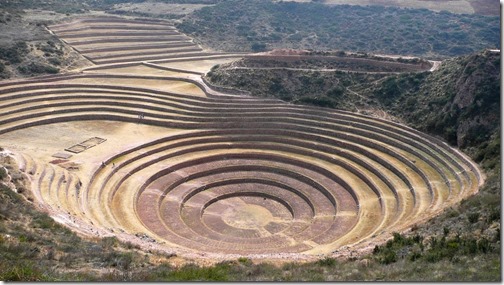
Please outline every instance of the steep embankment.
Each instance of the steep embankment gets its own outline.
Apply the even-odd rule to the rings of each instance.
[[[408,74],[388,77],[380,86],[369,85],[359,91],[364,94],[375,98],[393,114],[402,118],[411,125],[431,133],[442,136],[452,144],[462,148],[475,146],[489,139],[491,135],[498,131],[500,96],[500,53],[487,51],[467,56],[446,60],[439,69],[422,78],[418,78]]]

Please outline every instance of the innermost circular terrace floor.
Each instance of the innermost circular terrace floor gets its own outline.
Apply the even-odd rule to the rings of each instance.
[[[255,205],[245,205],[241,207],[234,207],[226,209],[223,213],[223,219],[227,224],[237,228],[250,229],[261,229],[273,219],[273,215],[265,208],[261,206]]]

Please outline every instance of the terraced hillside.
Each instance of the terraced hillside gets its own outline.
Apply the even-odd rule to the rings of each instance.
[[[249,97],[239,91],[211,88],[200,76],[214,65],[247,55],[206,52],[167,23],[113,18],[88,18],[48,28],[98,65],[75,73],[0,84],[0,144],[13,151],[20,167],[31,179],[33,200],[59,221],[85,234],[116,235],[125,239],[147,239],[158,247],[201,257],[240,255],[282,257],[333,253],[348,248],[364,248],[390,237],[393,231],[401,231],[435,215],[445,208],[476,192],[484,179],[477,166],[463,154],[437,139],[400,124],[348,112],[288,104],[281,101]]]
[[[109,17],[98,17],[96,18],[82,18],[69,23],[50,26],[50,30],[60,38],[95,64],[105,64],[131,62],[161,60],[167,59],[219,55],[220,53],[204,51],[189,38],[177,31],[173,25],[167,22],[158,20],[131,20]]]

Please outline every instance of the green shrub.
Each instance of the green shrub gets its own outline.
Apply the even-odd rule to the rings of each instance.
[[[181,268],[177,270],[172,271],[167,275],[166,281],[228,281],[228,271],[229,269],[227,264],[221,264],[223,263],[210,267],[201,267],[192,264],[186,265]]]
[[[21,234],[18,238],[19,242],[25,243],[32,242],[36,241],[36,239],[33,235],[29,234]]]
[[[299,103],[312,105],[322,107],[334,108],[337,106],[337,102],[327,97],[311,97],[305,96],[298,99]]]
[[[47,281],[47,279],[34,263],[30,262],[23,261],[19,261],[12,265],[2,264],[0,262],[0,280],[7,281],[22,281],[26,282],[43,281]]]
[[[392,250],[388,250],[384,252],[383,257],[380,259],[380,263],[385,264],[389,264],[393,263],[397,261],[397,255],[395,251]]]
[[[7,177],[7,172],[5,168],[4,167],[0,167],[0,180],[1,180]]]
[[[415,251],[409,256],[409,260],[411,261],[415,261],[421,258],[422,256],[423,255],[419,252]]]
[[[30,62],[32,63],[22,65],[17,68],[19,72],[25,75],[29,75],[44,74],[46,73],[51,74],[55,74],[59,73],[59,69],[52,66],[40,63]]]
[[[337,86],[333,88],[328,90],[326,93],[326,94],[328,97],[337,98],[341,97],[344,93],[345,92],[345,88],[340,86]]]
[[[501,214],[500,207],[496,207],[492,209],[487,219],[487,220],[490,224],[491,222],[500,220],[501,216]]]
[[[252,264],[252,260],[248,258],[244,257],[240,257],[239,259],[238,257],[238,262],[244,265],[248,266]]]
[[[473,212],[468,214],[468,221],[471,223],[476,223],[479,219],[480,215],[481,214],[477,212]]]
[[[490,242],[485,238],[480,239],[477,244],[478,251],[482,253],[486,253],[490,250],[491,246]]]
[[[120,268],[118,269],[128,270],[133,261],[133,254],[130,252],[124,253],[113,251],[101,255],[101,259],[103,263],[107,266],[110,266]]]
[[[110,249],[118,245],[119,241],[115,236],[110,236],[112,237],[105,237],[101,239],[100,243],[102,247],[102,248],[106,249]]]
[[[251,44],[251,50],[254,52],[261,52],[266,50],[266,44],[262,43],[256,43],[258,42]]]
[[[56,228],[59,226],[51,217],[44,213],[41,213],[34,217],[34,218],[31,224],[34,228],[51,229]]]
[[[29,52],[28,49],[28,45],[24,42],[18,42],[14,44],[9,46],[0,46],[0,59],[4,60],[9,63],[11,64],[15,64],[20,63],[25,55]]]
[[[336,265],[337,263],[336,259],[330,257],[326,257],[323,259],[321,259],[316,262],[316,264],[320,266],[324,266],[331,267]]]
[[[443,229],[443,235],[446,237],[449,233],[449,228],[445,227]]]

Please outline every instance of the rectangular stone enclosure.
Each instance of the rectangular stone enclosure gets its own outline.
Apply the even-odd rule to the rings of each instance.
[[[80,143],[74,145],[70,147],[65,149],[65,151],[71,152],[74,153],[79,153],[85,151],[85,150],[95,146],[102,143],[106,141],[106,139],[98,137],[93,137],[91,138],[86,140]]]

